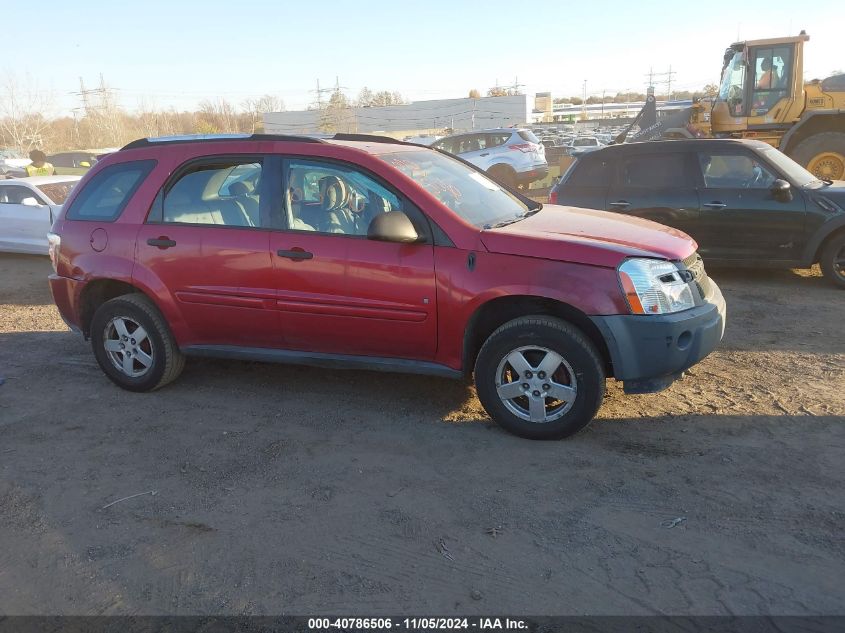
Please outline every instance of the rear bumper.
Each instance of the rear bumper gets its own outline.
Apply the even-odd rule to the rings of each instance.
[[[48,278],[53,299],[64,322],[73,330],[77,332],[82,332],[81,321],[81,309],[80,298],[85,282],[80,281],[60,276],[52,273]]]
[[[712,282],[712,290],[707,302],[701,306],[675,314],[650,316],[630,315],[596,316],[591,318],[605,338],[610,354],[615,378],[623,382],[626,393],[651,393],[667,388],[686,369],[699,362],[715,349],[723,337],[726,320],[726,303],[717,285]]]
[[[521,183],[530,183],[545,178],[549,172],[549,168],[547,164],[533,167],[531,170],[517,173],[517,180]]]

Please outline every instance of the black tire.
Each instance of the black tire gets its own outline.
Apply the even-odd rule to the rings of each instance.
[[[517,185],[517,179],[516,172],[510,167],[506,165],[493,165],[488,171],[488,175],[494,180],[510,188],[515,189]]]
[[[837,132],[822,132],[814,135],[800,142],[789,154],[792,159],[811,171],[810,162],[813,158],[825,152],[831,152],[845,158],[845,133]],[[826,175],[822,173],[815,173],[818,178],[829,177],[836,179],[845,179],[845,170],[842,166],[841,161],[837,161],[840,166],[833,169],[841,170],[836,173]]]
[[[819,263],[822,271],[826,279],[839,288],[845,289],[845,233],[840,233],[831,237],[824,245],[820,254]]]
[[[91,340],[93,352],[102,370],[110,380],[119,386],[130,391],[141,392],[151,391],[164,386],[177,378],[184,368],[185,358],[180,352],[165,320],[153,303],[142,294],[129,294],[107,301],[100,306],[95,313],[91,325]],[[146,340],[139,342],[136,352],[143,351],[152,361],[146,369],[140,360],[131,361],[133,367],[145,373],[132,377],[116,366],[111,353],[106,350],[106,339],[114,335],[121,338],[113,324],[116,318],[124,319],[126,324],[142,326],[147,334]],[[125,352],[115,352],[125,359]],[[131,339],[127,344],[135,340]]]
[[[576,326],[555,317],[539,315],[516,318],[503,325],[493,332],[483,345],[476,360],[474,378],[479,399],[490,416],[504,429],[522,438],[548,440],[565,438],[583,429],[591,422],[602,403],[605,391],[605,376],[604,365],[599,354],[590,340]],[[530,346],[544,348],[560,355],[573,371],[577,388],[572,404],[557,410],[564,412],[557,419],[540,423],[524,419],[512,411],[499,396],[497,389],[500,365],[511,352]],[[530,404],[527,395],[524,400],[520,398],[510,399],[511,406],[520,407],[520,402]],[[543,407],[554,406],[543,398]]]

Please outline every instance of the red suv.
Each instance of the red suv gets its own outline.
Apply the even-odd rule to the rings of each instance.
[[[660,391],[716,347],[724,331],[725,305],[718,288],[706,275],[694,241],[682,232],[648,221],[601,212],[542,205],[498,184],[468,163],[437,150],[380,137],[341,134],[329,139],[255,135],[207,138],[181,137],[138,140],[99,161],[77,186],[54,225],[48,241],[55,272],[49,279],[55,302],[69,326],[91,340],[95,357],[108,378],[125,389],[149,392],[177,378],[188,356],[207,356],[427,374],[459,378],[473,374],[478,397],[493,419],[512,433],[529,438],[561,438],[587,426],[603,400],[606,376],[622,381],[628,393]]]

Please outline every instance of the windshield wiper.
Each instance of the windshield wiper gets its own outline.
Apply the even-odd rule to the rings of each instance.
[[[491,229],[500,228],[512,224],[521,220],[528,216],[531,212],[526,212],[521,215],[505,220],[503,220],[494,224],[487,224],[482,227],[485,229]]]

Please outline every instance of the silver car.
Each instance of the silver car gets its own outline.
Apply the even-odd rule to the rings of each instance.
[[[545,155],[545,148],[529,129],[501,128],[453,135],[443,138],[432,144],[432,146],[458,156],[488,173],[492,178],[510,187],[529,184],[546,176],[549,170]]]
[[[0,181],[0,251],[7,252],[38,254],[48,254],[49,247],[47,235],[59,210],[72,189],[82,177],[70,175],[68,176],[38,176]]]

